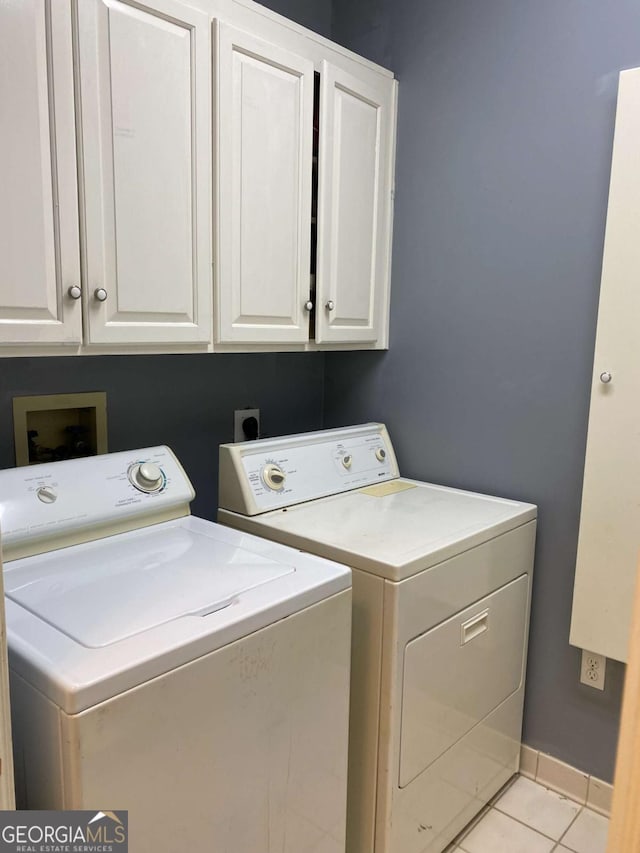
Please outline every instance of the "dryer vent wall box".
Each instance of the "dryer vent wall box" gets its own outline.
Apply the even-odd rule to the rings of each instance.
[[[365,425],[220,447],[220,505],[218,520],[230,526],[340,562],[353,570],[353,625],[347,850],[383,853],[438,853],[451,841],[518,768],[537,511],[536,506],[401,478],[390,438],[383,424]]]
[[[4,574],[18,807],[36,809],[83,809],[108,804],[131,812],[131,850],[173,851],[202,848],[202,839],[216,838],[216,849],[245,853],[270,850],[295,834],[300,849],[310,849],[320,836],[331,840],[326,850],[343,853],[345,845],[351,606],[351,572],[346,567],[189,515],[194,490],[179,461],[167,447],[159,447],[0,471],[0,513],[3,522]]]

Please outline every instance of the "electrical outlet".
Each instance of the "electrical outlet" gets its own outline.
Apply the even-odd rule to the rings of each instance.
[[[582,656],[580,682],[600,690],[604,690],[606,663],[606,659],[604,656],[582,649]]]
[[[244,422],[250,418],[255,418],[257,425],[255,439],[260,437],[260,408],[245,408],[234,411],[234,442],[242,442],[248,440],[247,436],[243,427]]]

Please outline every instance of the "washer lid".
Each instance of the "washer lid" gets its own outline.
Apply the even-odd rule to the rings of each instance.
[[[182,526],[162,526],[145,529],[125,537],[115,537],[20,561],[19,568],[5,572],[5,592],[9,598],[72,639],[88,648],[104,647],[184,616],[204,616],[227,607],[244,592],[295,572],[295,568],[244,548]]]

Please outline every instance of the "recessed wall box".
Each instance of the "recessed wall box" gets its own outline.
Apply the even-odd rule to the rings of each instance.
[[[106,392],[101,392],[17,397],[13,399],[13,410],[16,466],[26,465],[107,453]]]

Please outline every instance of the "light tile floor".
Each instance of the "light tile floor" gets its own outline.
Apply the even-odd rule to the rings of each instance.
[[[519,775],[512,784],[498,796],[491,805],[456,841],[448,850],[459,853],[566,853],[605,853],[609,820],[582,805]]]

